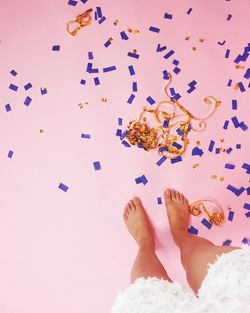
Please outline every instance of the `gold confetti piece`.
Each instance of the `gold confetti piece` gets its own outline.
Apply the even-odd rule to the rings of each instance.
[[[197,168],[201,166],[197,163],[198,164],[194,164],[193,167],[193,168]]]
[[[219,141],[224,142],[224,138]]]
[[[225,179],[226,178],[222,177],[221,176],[220,181],[224,181]]]
[[[136,55],[137,51],[136,49],[135,49],[133,49],[133,53],[135,53]]]
[[[145,106],[138,119],[130,121],[127,127],[128,131],[126,137],[132,145],[142,146],[147,151],[151,149],[162,148],[157,150],[159,154],[172,159],[184,154],[189,143],[188,134],[189,130],[200,131],[205,130],[206,124],[205,120],[212,115],[214,111],[220,102],[213,97],[209,96],[203,98],[203,102],[208,105],[211,105],[211,109],[207,115],[202,117],[196,117],[179,103],[175,98],[169,95],[167,89],[172,80],[172,75],[168,72],[169,80],[164,89],[166,94],[172,102],[168,101],[161,101],[156,107],[156,109],[147,109]],[[153,114],[155,120],[158,124],[157,127],[151,127],[146,121],[145,113]],[[170,134],[170,131],[176,127],[182,132],[182,136]],[[181,138],[181,149],[179,149],[172,144],[180,138]],[[181,110],[183,114],[176,115],[176,111],[177,107]],[[194,121],[199,121],[198,126],[194,126]],[[165,112],[161,107],[166,106]]]
[[[113,23],[115,26],[120,22],[116,19]]]
[[[107,102],[107,98],[102,98],[102,100],[101,98],[102,102]]]
[[[91,9],[89,9],[83,13],[77,16],[76,19],[71,21],[67,23],[67,28],[66,28],[69,34],[70,34],[73,36],[75,36],[79,30],[86,26],[87,26],[91,23],[92,19],[91,15],[89,14],[93,11],[92,7]],[[70,30],[73,24],[79,24],[72,30]]]
[[[236,90],[240,89],[239,88],[238,84],[237,82],[234,88]]]
[[[241,65],[237,64],[239,65],[236,65],[236,69],[245,69],[245,66]]]
[[[197,141],[196,144],[198,146],[200,146],[200,141]]]
[[[196,51],[196,47],[192,47],[192,50],[195,51]]]
[[[127,28],[128,32],[133,33],[139,33],[139,30],[137,29],[128,28],[128,30]]]
[[[197,216],[201,214],[202,210],[202,208],[209,218],[209,220],[212,224],[217,225],[219,225],[223,223],[224,221],[224,213],[222,209],[219,204],[213,201],[207,199],[205,200],[199,200],[195,201],[190,204],[189,211],[192,215]],[[212,212],[209,211],[205,205],[206,202],[210,202],[213,206]]]
[[[108,38],[108,42],[109,40],[110,42],[114,40],[114,39],[115,38],[112,37]]]
[[[79,103],[81,104],[78,104],[80,108],[80,109],[84,108],[86,104],[88,104],[86,101],[85,104]]]
[[[44,130],[42,129],[40,129],[40,133],[44,133]]]
[[[187,40],[187,42],[190,38],[190,36],[188,36],[184,38],[186,39],[184,40]]]
[[[217,179],[217,175],[211,175],[212,180],[213,179]]]
[[[204,42],[204,39],[203,38],[199,38],[199,42]]]
[[[227,150],[224,148],[220,148],[220,152],[225,152]]]

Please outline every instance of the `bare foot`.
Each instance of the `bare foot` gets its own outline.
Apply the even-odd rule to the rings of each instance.
[[[154,236],[154,232],[141,201],[138,197],[134,197],[126,206],[123,214],[124,220],[130,233],[134,238],[140,247],[143,244],[147,243],[153,247],[154,248],[155,247]]]
[[[182,194],[177,191],[173,189],[166,189],[164,193],[165,203],[167,209],[167,213],[170,227],[172,234],[177,245],[179,245],[179,240],[181,233],[186,232],[187,232],[189,221],[190,216],[189,209],[189,204],[187,199]]]

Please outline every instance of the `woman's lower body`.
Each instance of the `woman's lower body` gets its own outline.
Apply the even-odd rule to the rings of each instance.
[[[187,231],[190,217],[188,201],[183,195],[176,191],[168,188],[164,193],[166,208],[171,231],[175,242],[180,250],[182,264],[186,272],[187,280],[195,295],[200,296],[199,292],[203,282],[207,275],[210,265],[214,264],[222,254],[225,259],[225,255],[229,253],[229,258],[234,254],[230,253],[236,250],[236,256],[241,253],[241,248],[229,246],[217,246],[208,240],[191,234]],[[131,271],[131,284],[138,282],[143,283],[143,278],[155,278],[168,283],[170,287],[181,288],[180,285],[172,280],[158,258],[155,252],[154,231],[148,219],[147,214],[139,198],[135,197],[127,205],[124,212],[124,220],[129,231],[136,241],[139,248],[136,258]],[[185,295],[186,301],[192,301],[191,293]],[[250,252],[249,254],[249,267],[250,265]],[[246,253],[248,257],[249,248]],[[186,302],[183,297],[182,302]]]

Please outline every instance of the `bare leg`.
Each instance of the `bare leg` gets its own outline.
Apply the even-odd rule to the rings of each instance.
[[[164,193],[170,227],[176,245],[180,248],[182,264],[186,272],[187,281],[194,292],[197,293],[207,273],[208,263],[214,263],[216,260],[216,256],[237,249],[241,249],[238,247],[225,247],[217,246],[208,240],[204,238],[193,235],[187,232],[190,217],[188,200],[180,193],[172,189],[167,189]]]
[[[134,238],[139,246],[139,250],[131,271],[131,277],[130,279],[132,284],[138,277],[155,277],[166,280],[172,282],[163,266],[155,253],[155,244],[153,234],[153,230],[146,213],[139,198],[135,197],[127,205],[124,211],[124,215],[123,216],[128,229],[130,233]]]

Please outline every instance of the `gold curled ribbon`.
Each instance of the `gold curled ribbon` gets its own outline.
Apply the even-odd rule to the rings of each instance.
[[[75,36],[79,30],[86,26],[87,26],[91,23],[92,19],[91,15],[89,14],[94,10],[91,8],[89,9],[83,13],[77,16],[76,19],[71,21],[67,23],[67,28],[66,28],[69,34],[70,34],[73,36]],[[70,30],[70,29],[74,23],[75,25],[76,23],[79,25],[72,30]]]
[[[205,129],[206,125],[205,120],[212,115],[216,108],[220,105],[221,101],[216,100],[213,96],[208,96],[203,99],[204,104],[211,105],[211,108],[208,114],[202,117],[197,117],[195,116],[185,108],[173,97],[169,95],[167,89],[171,83],[172,77],[169,72],[169,80],[164,89],[166,94],[170,99],[172,101],[163,101],[159,103],[155,109],[148,109],[144,107],[137,121],[134,120],[129,122],[128,127],[128,131],[126,137],[130,142],[133,145],[143,146],[144,149],[148,151],[157,147],[159,148],[158,152],[159,154],[172,159],[180,155],[184,154],[185,151],[189,142],[188,135],[189,130],[200,131]],[[177,145],[176,142],[180,136],[175,135],[170,135],[170,130],[177,125],[182,133],[183,148],[177,148],[181,145]],[[157,123],[160,124],[155,128],[149,126],[145,116],[145,112],[153,114]],[[192,124],[193,120],[199,121],[198,128],[197,128]],[[176,116],[176,108],[179,108],[183,113]],[[161,107],[166,106],[165,112]]]
[[[201,214],[202,210],[203,209],[205,213],[206,213],[208,217],[210,222],[215,225],[219,225],[223,223],[225,219],[223,210],[222,209],[219,204],[213,201],[209,200],[197,200],[190,204],[189,211],[192,215],[197,216]],[[215,212],[209,212],[204,203],[205,202],[209,202],[214,204],[217,209]]]

